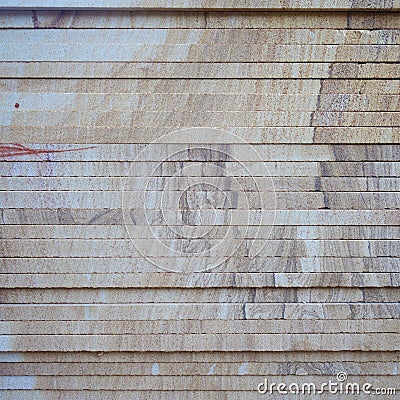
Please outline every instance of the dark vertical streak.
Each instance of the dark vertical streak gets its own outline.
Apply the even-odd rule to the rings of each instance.
[[[32,20],[34,29],[39,29],[40,27],[38,15],[38,11],[34,10],[33,12],[32,10]]]

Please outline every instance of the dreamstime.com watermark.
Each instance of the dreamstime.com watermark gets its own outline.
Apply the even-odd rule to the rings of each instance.
[[[263,382],[259,383],[257,387],[257,392],[260,394],[278,394],[285,395],[289,394],[312,395],[323,394],[323,393],[347,395],[358,395],[362,394],[371,395],[396,395],[396,389],[391,387],[388,388],[374,387],[373,384],[367,382],[362,384],[348,381],[348,375],[344,372],[338,372],[335,380],[330,379],[326,382],[318,384],[310,382],[298,383],[293,382],[289,383],[285,382],[269,382],[268,378],[265,378]]]

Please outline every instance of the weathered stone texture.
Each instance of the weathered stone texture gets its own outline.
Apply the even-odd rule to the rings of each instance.
[[[265,381],[321,384],[345,371],[349,381],[400,391],[399,382],[400,159],[399,78],[400,33],[399,0],[325,0],[159,0],[73,1],[22,0],[0,4],[0,335],[0,397],[5,400],[130,400],[134,399],[251,400],[261,398],[256,386]],[[310,399],[304,394],[287,394],[287,400]],[[314,398],[331,400],[333,395],[325,391]],[[187,128],[171,138],[165,134]],[[277,391],[268,398],[283,399]],[[361,394],[356,398],[371,399],[371,395]]]

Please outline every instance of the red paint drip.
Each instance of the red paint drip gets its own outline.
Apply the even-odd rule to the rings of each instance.
[[[67,149],[55,149],[51,150],[45,149],[37,149],[28,147],[21,144],[15,143],[17,144],[5,145],[0,145],[0,157],[4,158],[9,157],[13,157],[29,155],[35,155],[55,153],[59,153],[77,151],[81,151],[94,148],[97,146],[83,147],[84,148]]]

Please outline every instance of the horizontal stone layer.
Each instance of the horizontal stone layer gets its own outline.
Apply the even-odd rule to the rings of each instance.
[[[3,335],[39,335],[45,332],[47,336],[56,335],[150,335],[170,333],[179,335],[188,334],[256,334],[261,332],[265,334],[272,333],[278,334],[309,333],[320,333],[322,329],[325,334],[346,333],[398,333],[397,321],[393,319],[355,320],[311,319],[303,320],[298,319],[290,320],[237,320],[233,321],[216,319],[218,320],[192,320],[182,321],[172,320],[164,321],[160,320],[146,321],[0,321],[0,330]],[[71,357],[60,357],[56,360],[50,355],[48,359],[40,355],[36,357],[30,355],[26,357],[8,356],[0,353],[1,362],[55,362],[60,363],[75,362],[79,360],[78,353],[75,359]],[[214,355],[208,358],[209,361],[230,362],[238,362],[241,358],[235,357],[221,356],[218,361]],[[160,356],[157,361],[166,362],[189,362],[192,361],[180,356],[175,360]],[[94,359],[81,354],[82,362],[102,363],[103,358]],[[122,358],[120,362],[143,362],[145,358],[137,360],[132,356],[130,360],[127,356]],[[292,360],[282,358],[279,362],[301,362],[301,357],[293,355]],[[118,362],[118,357],[105,356],[105,362],[113,363]],[[323,352],[314,361],[319,362],[328,361]],[[310,362],[311,358],[304,352],[302,362]],[[358,358],[365,362],[365,355],[360,353],[359,357],[353,357],[355,362]],[[260,362],[269,362],[265,358],[260,355]],[[398,361],[398,357],[392,356],[390,360]],[[271,361],[278,362],[277,358],[271,357]],[[148,361],[157,360],[154,355]],[[338,356],[335,361],[339,362],[342,357]]]
[[[136,168],[132,168],[132,161],[58,161],[46,162],[33,159],[26,162],[22,156],[7,162],[0,163],[0,172],[3,177],[107,177],[125,178],[131,176],[136,178],[153,176],[158,177],[170,178],[178,174],[182,167],[179,162],[168,162],[163,164],[163,168],[158,172],[159,162],[136,162]],[[386,177],[396,178],[400,173],[400,164],[396,162],[365,162],[308,161],[304,162],[283,161],[279,162],[250,162],[245,164],[253,177],[265,177],[266,168],[274,179],[285,177],[316,177],[352,177],[377,177],[381,178]],[[223,162],[227,177],[240,177],[240,166],[232,162]],[[207,173],[207,168],[203,168],[202,177],[215,177],[215,169]]]
[[[134,396],[136,400],[170,400],[172,395],[173,398],[179,398],[186,390],[181,391],[171,390],[152,391],[146,390],[105,390],[95,391],[66,389],[60,390],[19,390],[1,390],[0,392],[4,400],[20,400],[21,396],[28,400],[52,400],[57,395],[59,400],[102,400],[106,399],[129,400]],[[248,400],[259,400],[261,395],[254,390],[244,391],[208,391],[200,389],[196,391],[190,390],[191,394],[192,400],[203,400],[206,395],[208,400],[225,400],[227,395],[232,400],[242,400],[244,396]],[[291,395],[288,394],[284,396],[289,400],[309,400],[309,394],[303,395],[299,394]],[[333,397],[331,393],[323,393],[318,395],[321,400],[329,400]],[[268,395],[271,400],[280,400],[283,396],[274,392]],[[369,400],[372,395],[359,393],[358,398],[361,400]]]
[[[364,240],[373,239],[400,239],[400,227],[391,225],[383,226],[300,226],[276,226],[272,228],[268,225],[260,228],[252,226],[246,227],[236,227],[237,237],[249,238],[257,236],[261,239],[293,239],[305,240],[316,239],[324,240],[327,239],[360,239]],[[16,226],[4,225],[0,225],[0,234],[3,239],[112,239],[129,239],[128,233],[123,226],[81,225],[22,225]],[[139,227],[130,227],[129,231],[131,235],[140,239],[165,238],[178,237],[168,227],[154,227],[151,232],[144,231]],[[223,238],[227,230],[225,227],[215,227],[208,237],[211,239],[216,239]]]
[[[188,93],[201,94],[267,94],[298,94],[311,95],[321,94],[325,95],[342,94],[363,94],[398,95],[400,88],[400,80],[394,79],[371,80],[367,79],[333,79],[324,81],[321,93],[321,83],[317,79],[247,79],[241,80],[225,79],[126,79],[119,79],[6,79],[0,79],[0,93],[86,93],[103,93],[167,94]]]
[[[296,161],[308,162],[313,161],[395,161],[395,167],[400,156],[400,145],[390,145],[386,144],[378,145],[344,145],[340,144],[330,145],[320,145],[260,144],[256,146],[251,146],[247,143],[239,144],[218,143],[214,144],[208,144],[199,140],[199,143],[165,143],[169,136],[164,136],[162,142],[149,145],[141,144],[110,144],[84,145],[70,144],[66,145],[54,144],[28,146],[24,148],[19,144],[10,144],[3,147],[0,157],[5,160],[37,161],[38,156],[45,155],[47,161],[130,161],[131,170],[136,170],[135,163],[139,166],[148,165],[147,162],[155,162],[153,171],[143,171],[144,176],[169,176],[169,169],[175,172],[176,168],[184,176],[226,176],[230,171],[225,168],[234,166],[239,176],[249,177],[253,175],[253,166],[264,172],[261,176],[268,177],[269,173],[266,162],[277,161],[285,162]],[[176,131],[173,134],[179,137],[179,141],[190,140],[207,128],[191,128],[186,130]],[[220,132],[229,137],[230,132]],[[129,176],[132,171],[126,171]],[[137,172],[132,172],[135,177]]]
[[[262,79],[266,78],[279,79],[285,78],[296,79],[322,78],[339,79],[347,78],[352,79],[386,79],[399,75],[400,65],[388,63],[314,63],[246,63],[168,63],[156,62],[146,63],[134,62],[130,63],[86,62],[10,62],[0,61],[0,78],[92,78],[101,79],[108,78],[112,79],[119,78],[147,78],[158,79],[162,78],[187,79],[224,79],[228,78],[232,79],[255,78]]]
[[[133,336],[125,335],[121,336],[109,335],[50,335],[31,335],[28,342],[25,335],[0,336],[0,339],[3,343],[2,351],[59,351],[63,352],[78,351],[161,351],[225,351],[268,351],[272,352],[293,351],[344,351],[348,350],[359,351],[397,351],[396,340],[398,340],[398,334],[383,333],[373,333],[369,335],[361,334],[293,334],[289,335],[275,334],[234,335],[230,334],[220,335],[153,335]],[[193,378],[189,383],[186,377],[185,382],[193,389]],[[394,378],[390,377],[381,377],[389,383]],[[82,384],[83,378],[79,377],[75,382]],[[296,377],[299,381],[304,382],[304,376]],[[7,382],[6,378],[0,377],[0,381]],[[52,386],[55,379],[51,378]],[[57,381],[62,379],[62,377],[57,377]],[[111,377],[104,377],[105,381]],[[137,383],[133,388],[137,388]]]
[[[110,29],[121,28],[129,29],[134,28],[169,28],[173,29],[180,28],[238,28],[242,29],[251,28],[288,29],[294,28],[303,29],[358,29],[362,30],[385,29],[400,29],[400,24],[396,13],[384,12],[352,11],[348,10],[346,12],[330,11],[328,19],[324,13],[307,10],[307,13],[296,11],[289,12],[276,10],[270,12],[262,11],[217,11],[213,10],[203,11],[177,11],[165,10],[161,12],[149,11],[101,11],[97,10],[85,11],[49,11],[39,10],[35,12],[35,20],[31,11],[5,11],[0,12],[0,28],[106,28]]]
[[[178,362],[182,363],[201,362],[223,363],[239,362],[260,363],[277,362],[281,363],[288,362],[358,362],[362,363],[367,362],[396,362],[400,360],[400,351],[386,352],[354,352],[350,351],[336,352],[323,351],[317,352],[311,352],[307,351],[290,353],[280,352],[257,352],[253,351],[245,352],[223,352],[219,351],[213,352],[163,352],[158,350],[154,352],[104,352],[100,353],[90,352],[68,352],[64,353],[54,352],[0,352],[0,362],[51,362],[58,363],[81,362],[101,363],[132,362]],[[360,321],[349,321],[349,323],[360,323]],[[306,321],[312,325],[313,321]],[[251,323],[259,323],[256,321],[251,321]],[[221,322],[229,324],[229,321],[225,322]],[[323,321],[314,321],[319,322],[323,323]]]
[[[122,273],[96,274],[74,273],[54,274],[49,273],[23,274],[2,274],[0,284],[2,288],[144,288],[167,288],[244,287],[303,287],[354,287],[400,287],[399,275],[395,273],[303,273],[253,273],[249,272],[243,273],[217,273],[209,272],[201,274],[179,274],[172,272],[154,272],[152,273]]]
[[[179,303],[157,304],[144,302],[137,304],[48,304],[11,305],[3,303],[0,307],[1,320],[14,321],[32,320],[36,321],[73,320],[118,320],[187,320],[194,319],[251,320],[300,319],[332,319],[336,320],[351,319],[398,319],[400,315],[400,307],[398,303],[357,303],[353,304],[333,303],[246,303]]]
[[[266,257],[259,257],[252,259],[240,257],[232,257],[215,268],[213,272],[223,272],[244,273],[257,272],[261,273],[267,271],[271,272],[300,273],[349,273],[384,273],[397,272],[399,268],[399,260],[392,257],[381,257],[377,258],[365,257],[361,258],[351,257],[314,257],[310,258],[294,256]],[[69,273],[77,274],[138,273],[159,272],[158,268],[148,261],[143,259],[130,257],[110,259],[86,257],[74,258],[35,257],[21,258],[4,257],[0,262],[4,274],[36,274],[56,274]],[[354,278],[357,283],[361,275],[357,275]],[[177,266],[172,264],[171,269]]]
[[[17,113],[23,118],[28,118],[31,125],[37,112],[43,112],[47,116],[51,116],[53,112],[58,112],[62,115],[78,115],[76,109],[81,113],[90,113],[97,112],[101,115],[111,115],[129,112],[137,118],[137,111],[151,115],[152,112],[163,113],[176,113],[176,119],[193,112],[199,112],[200,116],[221,112],[221,118],[228,115],[232,118],[244,111],[251,112],[250,115],[257,116],[259,111],[278,112],[289,110],[296,114],[303,112],[315,112],[318,102],[318,115],[328,111],[332,113],[339,112],[350,112],[354,119],[361,112],[385,111],[381,114],[383,118],[390,112],[395,115],[400,106],[400,98],[395,95],[388,95],[326,94],[322,97],[317,95],[256,94],[160,94],[94,93],[90,94],[78,93],[59,93],[55,94],[45,93],[14,93],[0,93],[0,110],[5,113],[15,109],[15,101],[19,104]],[[268,127],[257,131],[268,131]],[[243,117],[243,126],[247,120]],[[15,117],[14,125],[19,119]]]
[[[217,288],[209,289],[189,288],[185,289],[179,288],[173,290],[161,288],[157,289],[72,289],[45,290],[39,289],[28,289],[3,289],[0,298],[2,303],[15,304],[60,304],[67,303],[76,304],[80,303],[97,304],[144,303],[227,303],[251,302],[272,303],[276,302],[309,303],[348,303],[363,302],[396,302],[399,290],[395,288],[290,288],[243,288]]]
[[[391,127],[399,127],[400,113],[396,111],[391,112],[347,111],[308,112],[268,111],[183,111],[176,112],[172,111],[93,111],[24,111],[14,110],[12,111],[3,111],[0,116],[0,122],[3,127],[1,131],[6,132],[10,129],[15,130],[20,126],[29,126],[34,128],[38,126],[63,126],[70,128],[92,129],[93,130],[112,127],[116,130],[129,128],[129,130],[144,126],[155,126],[168,131],[199,126],[205,126],[220,127],[229,125],[233,127],[247,126],[252,127],[306,127],[310,126],[321,127],[372,127],[376,126]]]
[[[284,225],[305,225],[303,226],[326,225],[332,226],[359,225],[365,226],[374,225],[399,225],[399,213],[395,210],[318,210],[298,210],[294,211],[282,210],[270,211],[266,210],[260,214],[267,226],[271,225],[268,220],[272,221],[273,216],[273,225],[279,226]],[[66,209],[62,208],[54,209],[48,208],[38,209],[27,208],[23,209],[1,209],[2,224],[7,225],[33,224],[46,225],[122,225],[126,224],[130,220],[124,219],[121,209]],[[252,225],[260,226],[260,222],[259,213],[253,212],[256,223],[249,223],[247,217],[247,213],[244,209],[242,214],[240,211],[236,211],[238,218],[246,216],[245,222],[237,225],[247,226]]]
[[[192,184],[197,184],[199,189],[212,188],[207,185],[214,185],[222,191],[228,191],[239,187],[239,183],[245,184],[247,179],[243,178],[206,177],[185,177],[181,176],[167,177],[103,177],[95,176],[89,177],[0,177],[0,184],[3,191],[13,192],[18,191],[122,191],[124,186],[133,191],[139,191],[146,187],[148,191],[165,190],[169,192],[173,190],[179,191],[188,189]],[[278,177],[273,179],[274,192],[310,192],[319,191],[328,193],[361,192],[379,192],[379,193],[400,191],[400,183],[397,178],[355,177]],[[244,186],[249,193],[261,191],[266,178],[254,177],[251,181],[252,185]]]
[[[312,45],[344,44],[351,45],[387,45],[398,44],[400,40],[400,31],[392,29],[375,30],[371,31],[367,30],[298,29],[289,29],[285,30],[271,29],[256,30],[252,29],[206,29],[109,29],[105,30],[83,29],[78,30],[70,29],[49,29],[43,30],[21,29],[17,30],[11,29],[2,31],[0,44],[15,43],[36,44],[42,42],[51,45],[71,45],[75,43],[83,43],[117,45],[144,45],[161,44],[166,46],[183,44],[188,45],[208,45],[213,46],[217,43],[229,46],[233,43],[237,45],[283,45],[288,44],[293,45],[297,44]]]
[[[391,127],[267,127],[235,127],[222,125],[219,128],[232,133],[231,138],[232,143],[241,143],[245,142],[253,144],[267,143],[318,144],[372,144],[399,143],[400,128]],[[61,125],[33,126],[28,125],[20,126],[6,126],[0,127],[1,136],[0,143],[13,143],[17,140],[23,143],[45,144],[50,143],[57,144],[73,142],[77,144],[122,143],[150,143],[168,133],[174,128],[159,129],[154,127],[138,127],[128,131],[110,126],[99,127],[93,124],[89,126],[71,127]],[[207,143],[223,143],[220,137],[215,135],[211,140],[205,135],[198,137],[198,140]]]
[[[134,216],[136,225],[141,225],[146,223],[141,217],[143,208],[150,211],[172,211],[176,213],[187,213],[175,222],[179,225],[202,218],[202,224],[213,225],[213,213],[209,213],[209,219],[205,219],[206,214],[199,210],[206,204],[211,204],[216,211],[217,221],[225,220],[229,225],[229,216],[233,216],[232,225],[236,225],[237,220],[240,224],[247,225],[242,218],[236,219],[235,213],[244,210],[315,210],[319,209],[346,210],[377,210],[400,209],[400,194],[396,192],[375,193],[357,192],[348,192],[344,193],[336,192],[276,192],[271,184],[271,191],[249,192],[244,190],[198,191],[191,190],[188,195],[185,190],[135,191],[99,191],[90,190],[68,191],[44,191],[38,190],[33,193],[29,191],[0,191],[0,207],[20,209],[28,208],[68,208],[72,209],[89,208],[115,208],[122,207],[130,209],[131,216]],[[150,220],[157,217],[150,216]]]
[[[86,41],[80,43],[37,44],[32,46],[23,42],[17,46],[10,42],[2,43],[3,59],[9,61],[42,61],[105,62],[109,61],[116,62],[241,62],[361,62],[396,62],[400,61],[399,51],[400,45],[379,45],[375,46],[367,45],[298,45],[294,44],[282,45],[248,45],[240,47],[236,45],[170,45],[161,45],[121,44],[105,48],[105,44],[87,44]]]
[[[45,0],[20,0],[17,5],[12,1],[8,0],[4,0],[0,9],[7,9],[18,10],[30,9],[49,10],[66,9],[113,10],[132,10],[143,9],[158,10],[183,9],[188,10],[193,9],[197,10],[206,9],[223,9],[234,10],[238,9],[253,10],[261,10],[265,9],[280,10],[284,9],[305,10],[315,9],[320,10],[362,10],[366,9],[379,10],[396,10],[400,8],[400,3],[396,0],[381,0],[371,3],[366,0],[361,0],[355,3],[350,0],[314,0],[310,1],[300,0],[279,1],[267,0],[217,0],[202,0],[194,3],[190,0],[136,0],[132,1],[122,0],[113,1],[105,0],[100,1],[90,0],[82,1],[60,0],[55,1]]]
[[[154,125],[166,130],[176,130],[182,128],[191,128],[199,125],[202,120],[205,126],[212,126],[219,127],[218,122],[224,126],[228,122],[233,126],[264,127],[268,121],[271,126],[283,126],[306,127],[310,125],[310,121],[313,117],[313,112],[295,112],[289,115],[284,111],[269,112],[265,111],[203,111],[199,112],[193,111],[184,112],[164,111],[111,111],[93,110],[85,112],[75,111],[24,111],[8,110],[2,112],[0,121],[4,127],[3,130],[13,129],[26,125],[33,127],[40,126],[64,125],[68,128],[80,128],[84,130],[98,128],[108,128],[112,126],[116,129],[135,129],[136,127]],[[385,126],[397,126],[397,112],[389,113],[377,113],[372,112],[366,113],[346,112],[340,113],[336,112],[318,113],[313,120],[315,125],[328,126],[354,125],[363,126],[375,126],[380,122]],[[376,120],[378,114],[380,118]]]
[[[231,257],[245,258],[255,248],[258,256],[265,257],[400,257],[400,243],[396,240],[296,240],[292,241],[284,240],[268,240],[253,238],[249,240],[235,239],[227,235],[222,239],[171,239],[159,240],[155,238],[151,239],[127,239],[111,240],[89,239],[32,239],[2,240],[1,256],[6,257],[24,258],[37,257],[76,258],[85,257],[89,254],[94,258],[113,258],[126,257],[139,258],[148,257],[155,262],[164,262],[171,266],[182,267],[186,265],[196,266],[205,263],[211,267],[215,263],[219,265]]]
[[[92,376],[96,375],[101,376],[107,375],[114,376],[143,376],[155,374],[162,376],[204,376],[208,375],[221,376],[228,375],[233,376],[254,375],[252,376],[280,375],[285,374],[289,380],[292,375],[328,376],[335,377],[335,371],[347,371],[353,376],[380,376],[384,375],[397,376],[395,362],[367,362],[363,363],[351,362],[314,363],[298,362],[288,362],[284,363],[270,362],[263,363],[257,362],[230,363],[194,362],[185,363],[181,362],[163,362],[157,363],[145,362],[141,363],[135,362],[100,363],[102,362],[86,363],[34,363],[17,362],[0,364],[0,372],[1,376],[7,376],[10,368],[15,376],[35,375],[40,376],[72,376],[79,375]]]

